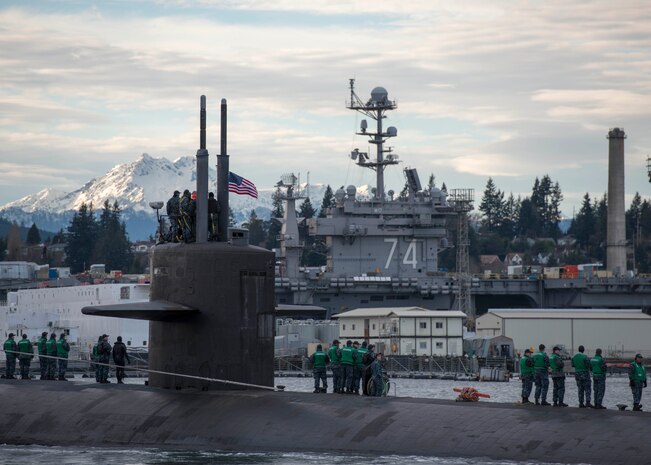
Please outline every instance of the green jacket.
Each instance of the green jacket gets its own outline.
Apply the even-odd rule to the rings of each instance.
[[[591,365],[591,369],[594,378],[604,378],[606,371],[606,365],[601,356],[595,355],[590,361]]]
[[[574,368],[576,373],[589,372],[591,367],[591,365],[589,357],[583,353],[579,352],[573,356],[572,361],[572,365]]]
[[[315,351],[310,358],[313,365],[313,368],[321,368],[325,369],[327,361],[328,361],[328,356],[325,352],[321,351]]]
[[[47,339],[46,337],[42,337],[38,340],[38,344],[37,346],[39,355],[47,355],[47,349],[46,345],[47,343]]]
[[[68,358],[68,352],[70,351],[70,347],[66,340],[64,339],[59,339],[57,342],[56,346],[57,350],[57,356],[63,358]]]
[[[549,367],[550,366],[549,359],[546,353],[544,352],[538,352],[533,355],[534,365],[534,369],[537,370],[544,370],[546,371]]]
[[[328,356],[330,360],[331,364],[336,366],[340,364],[341,360],[341,352],[339,348],[335,345],[332,345],[328,350]]]
[[[47,355],[50,356],[57,356],[57,343],[56,339],[48,339],[47,344],[46,342]]]
[[[28,339],[21,339],[17,344],[19,355],[20,360],[29,360],[33,358],[33,347],[31,343]]]
[[[351,346],[344,346],[344,347],[341,351],[341,364],[346,365],[354,365],[355,363],[355,357],[354,348]]]
[[[646,379],[646,374],[645,367],[641,364],[636,363],[638,362],[633,361],[629,367],[629,377],[630,381],[633,381],[637,383],[643,383]]]
[[[533,361],[531,357],[523,356],[520,360],[520,375],[523,376],[529,376],[534,374],[534,365]]]
[[[14,339],[10,338],[4,342],[4,344],[3,348],[6,352],[6,357],[12,359],[12,358],[16,358],[17,354],[14,352],[17,352],[17,345]]]
[[[357,349],[357,354],[356,365],[360,366],[364,366],[363,359],[364,354],[368,352],[368,349],[365,347],[359,347],[361,348]]]

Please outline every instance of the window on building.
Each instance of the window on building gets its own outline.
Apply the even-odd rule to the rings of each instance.
[[[372,324],[372,329],[375,330],[376,328],[376,324]]]
[[[436,328],[438,329],[442,329],[443,327],[443,323],[441,322],[436,322]]]
[[[147,341],[143,341],[143,346],[147,346]]]
[[[427,327],[427,323],[425,322],[420,322],[419,325],[420,329],[426,329]]]
[[[386,330],[386,325],[384,322],[382,325],[382,330]]]
[[[354,332],[355,328],[355,324],[352,324],[352,329]]]
[[[438,349],[442,349],[443,347],[443,343],[441,342],[436,342],[436,348]]]
[[[344,324],[342,324],[342,330],[346,330],[346,325]]]
[[[427,349],[427,342],[423,341],[422,341],[420,342],[419,343],[419,348],[422,349]]]

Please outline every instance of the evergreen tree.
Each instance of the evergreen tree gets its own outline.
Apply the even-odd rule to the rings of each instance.
[[[307,197],[304,201],[299,208],[298,215],[298,216],[302,218],[309,219],[314,217],[316,212],[313,207],[312,205],[309,197]]]
[[[485,220],[484,223],[488,231],[495,231],[501,222],[501,215],[503,211],[503,198],[504,194],[501,191],[497,190],[492,178],[489,177],[479,208],[479,209],[484,215]]]
[[[606,258],[607,224],[607,219],[608,215],[607,210],[607,195],[605,192],[602,198],[596,205],[595,210],[595,235],[591,245],[592,254],[596,260],[604,262]]]
[[[529,197],[525,197],[520,204],[520,210],[516,228],[517,234],[527,237],[537,237],[537,232],[539,223],[538,214],[535,206]]]
[[[596,225],[594,209],[588,192],[584,195],[581,208],[573,220],[568,232],[574,236],[581,247],[586,248],[588,247],[595,232],[595,225]]]
[[[428,184],[428,190],[431,190],[436,185],[435,181],[435,177],[433,173],[431,173],[429,177]]]
[[[445,192],[447,195],[447,187],[445,183],[446,182],[443,182],[441,187],[441,191]]]
[[[2,237],[0,237],[0,261],[4,261],[6,257],[7,251],[7,242],[6,238]]]
[[[637,191],[634,196],[631,204],[625,215],[626,220],[626,238],[633,241],[637,245],[640,240],[640,232],[641,224],[640,226],[642,199]]]
[[[519,211],[519,206],[512,193],[511,193],[506,201],[503,203],[502,208],[500,223],[498,230],[499,235],[505,238],[512,238],[515,233]]]
[[[118,270],[127,271],[133,260],[131,249],[131,244],[128,239],[125,224],[120,221],[120,217],[121,211],[117,201],[111,206],[108,200],[106,200],[103,207],[97,227],[97,234],[93,251],[93,261],[97,263],[101,263],[105,264],[107,270]]]
[[[320,218],[325,218],[327,215],[327,210],[335,205],[334,196],[331,186],[327,185],[319,211],[318,216]]]
[[[268,232],[266,242],[266,248],[270,250],[279,247],[278,235],[281,233],[282,225],[279,221],[275,221],[274,218],[282,219],[284,215],[283,196],[280,187],[277,187],[276,191],[272,195],[272,208],[271,217],[266,228]]]
[[[560,206],[563,199],[563,195],[559,184],[557,181],[551,188],[547,209],[548,231],[549,235],[555,239],[559,237],[561,232],[559,226],[561,219],[561,213]]]
[[[258,219],[256,212],[252,209],[247,223],[243,224],[244,227],[248,228],[249,232],[249,243],[252,245],[259,246],[265,243],[266,238],[262,220]]]
[[[18,261],[22,259],[21,248],[22,250],[22,242],[20,236],[20,232],[17,223],[13,222],[10,229],[9,233],[7,237],[7,260],[12,261]]]
[[[27,236],[27,241],[26,241],[28,245],[37,245],[41,243],[41,240],[40,233],[35,223],[34,222],[28,231]]]
[[[97,225],[93,212],[92,203],[89,205],[82,203],[78,212],[75,213],[67,229],[65,253],[66,253],[66,265],[70,267],[72,273],[79,273],[85,271],[91,264],[92,257],[97,229]]]

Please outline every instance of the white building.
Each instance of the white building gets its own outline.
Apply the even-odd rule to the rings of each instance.
[[[587,309],[583,310],[571,309],[493,309],[476,319],[476,331],[478,336],[502,335],[513,339],[515,350],[521,354],[527,347],[537,349],[542,342],[549,353],[554,345],[561,345],[570,354],[576,353],[579,345],[583,345],[589,355],[594,354],[595,349],[601,348],[606,356],[617,356],[632,357],[639,352],[646,356],[651,355],[651,316],[644,314],[641,310]]]
[[[149,321],[86,315],[80,313],[84,306],[97,305],[122,304],[133,302],[149,301],[149,285],[131,284],[100,284],[94,285],[32,289],[22,290],[8,293],[6,305],[0,305],[0,331],[5,338],[10,331],[20,336],[25,332],[32,342],[36,341],[43,331],[59,333],[66,332],[70,345],[78,347],[81,352],[88,353],[101,334],[109,334],[111,343],[120,334],[123,338],[124,343],[131,348],[144,348],[148,347],[149,331]]]
[[[337,314],[333,318],[339,318],[339,332],[342,343],[349,339],[358,341],[367,340],[371,343],[378,345],[379,349],[389,355],[461,355],[463,348],[463,319],[467,316],[461,311],[437,311],[429,310],[419,307],[388,307],[386,308],[363,308]]]

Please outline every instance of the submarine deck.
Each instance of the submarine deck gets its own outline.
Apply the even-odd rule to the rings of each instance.
[[[98,384],[1,380],[0,393],[5,401],[0,412],[0,443],[12,444],[115,446],[132,446],[253,451],[355,452],[364,454],[481,457],[521,461],[530,460],[549,462],[612,464],[651,463],[651,444],[646,436],[651,416],[643,412],[598,411],[590,409],[530,407],[499,403],[461,403],[445,400],[406,398],[373,398],[353,396],[261,391],[181,391],[157,389],[139,385],[102,385]]]

